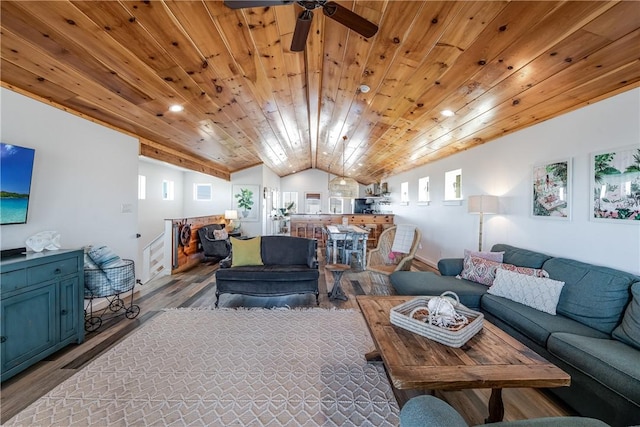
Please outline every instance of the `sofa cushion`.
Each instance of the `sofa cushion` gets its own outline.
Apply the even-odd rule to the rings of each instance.
[[[543,267],[552,279],[559,280],[565,282],[557,308],[557,313],[573,319],[606,333],[610,334],[621,320],[623,312],[629,301],[631,284],[639,278],[628,273],[613,269],[562,258],[553,258],[544,263]]]
[[[437,296],[446,291],[453,291],[458,295],[461,303],[471,309],[480,310],[480,299],[486,292],[488,288],[483,285],[463,279],[458,279],[451,276],[441,276],[432,272],[396,271],[389,276],[390,282],[398,295],[417,295]]]
[[[547,260],[551,258],[551,256],[537,252],[532,251],[525,249],[519,248],[505,244],[497,244],[492,247],[492,252],[497,252],[504,251],[503,262],[519,266],[540,269]]]
[[[626,309],[621,324],[615,328],[612,334],[614,338],[632,346],[639,350],[640,350],[640,282],[637,282],[631,286],[632,296],[632,301]]]
[[[232,237],[230,239],[232,247],[232,267],[245,266],[262,265],[263,263],[261,255],[261,235],[253,238],[244,240]]]
[[[601,339],[568,333],[553,333],[549,339],[548,346],[550,353],[562,360],[576,369],[593,378],[617,393],[634,402],[640,402],[640,363],[632,363],[639,360],[640,354],[637,350],[619,341],[608,339]]]
[[[263,236],[261,245],[262,249],[262,260],[265,265],[300,265],[304,264],[311,268],[317,268],[316,261],[317,263],[316,250],[317,244],[316,240],[312,239],[288,236]]]
[[[498,268],[493,285],[489,288],[488,293],[498,296],[504,297],[511,300],[550,314],[556,315],[556,308],[564,283],[551,279],[522,274]]]
[[[534,342],[540,346],[545,347],[550,334],[554,332],[569,332],[582,335],[599,338],[609,338],[609,335],[596,330],[574,320],[561,316],[556,316],[536,310],[532,308],[505,298],[489,294],[485,294],[481,300],[482,311],[487,312],[494,317],[504,322],[519,332],[528,337]]]

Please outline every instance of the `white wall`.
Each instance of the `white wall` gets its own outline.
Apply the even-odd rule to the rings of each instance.
[[[321,206],[322,213],[329,213],[328,186],[329,181],[336,176],[317,169],[309,169],[304,171],[281,178],[281,191],[286,192],[298,191],[297,213],[304,213],[304,200],[305,192],[321,193]],[[352,213],[352,203],[345,203],[345,213]],[[359,185],[359,196],[364,198],[365,190],[365,186]]]
[[[224,214],[224,211],[231,208],[231,190],[232,186],[231,182],[216,177],[196,172],[190,171],[184,173],[184,211],[183,216],[188,217],[206,216],[211,215]],[[195,201],[193,195],[193,189],[195,183],[200,184],[212,184],[212,201]]]
[[[154,239],[165,231],[165,219],[175,219],[222,214],[231,207],[231,183],[216,177],[192,171],[152,159],[141,157],[139,164],[139,174],[146,176],[147,185],[146,198],[139,201],[138,215],[138,229],[141,236],[139,240],[139,259],[142,260],[142,253],[145,247]],[[212,185],[212,201],[195,201],[193,197],[193,187],[195,183]],[[175,190],[175,199],[171,201],[162,199],[162,180],[170,180],[174,182]]]
[[[232,185],[259,185],[259,190],[258,201],[259,206],[253,206],[257,209],[259,213],[257,221],[251,221],[241,220],[241,230],[244,235],[253,236],[267,234],[268,230],[263,230],[263,220],[261,214],[263,208],[264,200],[262,196],[262,192],[264,187],[263,181],[264,177],[264,166],[260,165],[231,174],[231,181]],[[229,201],[231,207],[233,204],[233,190],[230,194]]]
[[[0,228],[2,249],[25,247],[25,240],[30,236],[41,231],[54,230],[61,234],[61,243],[64,248],[77,248],[87,245],[107,244],[123,258],[137,259],[137,202],[138,140],[6,89],[2,88],[0,94],[1,137],[3,142],[34,148],[36,152],[27,224],[21,225],[4,225]],[[121,213],[123,203],[131,207],[131,213]]]
[[[485,217],[484,248],[488,250],[494,243],[505,243],[550,254],[608,266],[637,274],[640,274],[640,220],[633,223],[610,223],[589,221],[590,179],[589,165],[591,152],[633,145],[640,147],[640,89],[636,89],[561,116],[472,149],[388,179],[397,223],[415,223],[423,231],[422,248],[418,252],[418,257],[433,265],[442,257],[460,257],[465,248],[477,249],[479,216],[468,214],[466,200],[469,195],[492,194],[500,196],[501,214]],[[573,164],[573,213],[571,221],[534,218],[530,215],[532,166],[571,157]],[[443,206],[445,171],[462,168],[462,192],[465,200],[461,206]],[[430,176],[431,206],[416,206],[418,178]],[[409,181],[410,206],[399,206],[399,194],[400,182]]]

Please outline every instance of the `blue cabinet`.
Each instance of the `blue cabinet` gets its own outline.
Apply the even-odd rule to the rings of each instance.
[[[1,290],[0,313],[1,381],[7,379],[54,352],[73,342],[80,343],[84,340],[84,314],[83,299],[84,295],[83,250],[61,250],[56,251],[18,256],[3,261],[0,265],[0,286]]]

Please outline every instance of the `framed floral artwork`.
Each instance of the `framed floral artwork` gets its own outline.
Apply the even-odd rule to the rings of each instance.
[[[540,218],[571,220],[571,198],[572,194],[571,183],[572,168],[571,159],[566,159],[537,165],[533,166],[532,185],[532,216]]]
[[[609,221],[619,223],[640,224],[640,148],[636,146],[630,146],[591,154],[591,188],[590,219],[597,221]]]
[[[232,187],[232,194],[233,198],[232,202],[233,209],[237,210],[239,219],[241,221],[251,222],[258,221],[260,209],[259,202],[260,198],[259,195],[259,185],[234,185]]]

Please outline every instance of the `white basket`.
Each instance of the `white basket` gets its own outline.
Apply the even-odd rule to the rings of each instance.
[[[469,323],[461,327],[449,328],[437,326],[414,319],[410,315],[414,309],[421,307],[427,307],[429,300],[435,296],[421,296],[392,308],[390,312],[390,322],[394,325],[448,346],[457,348],[463,345],[477,333],[482,329],[484,316],[482,313],[472,310],[461,304],[456,303],[455,308],[457,312],[464,315],[469,319]]]

